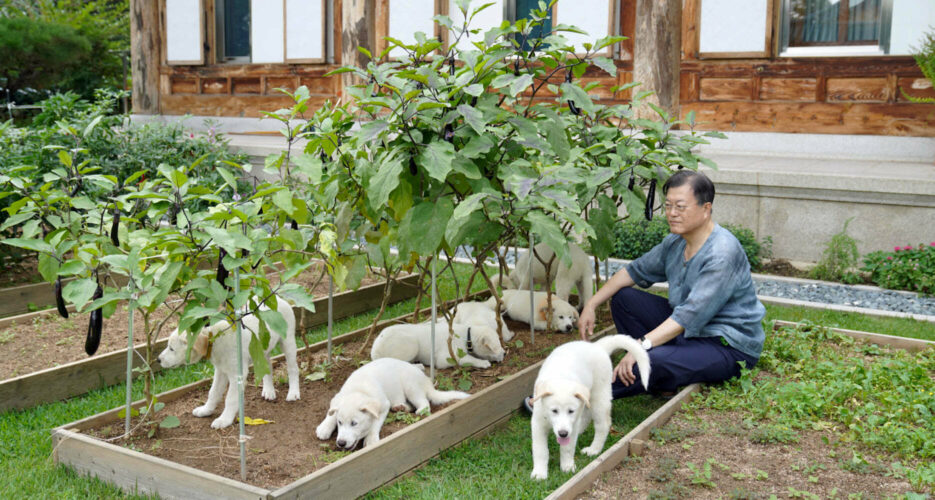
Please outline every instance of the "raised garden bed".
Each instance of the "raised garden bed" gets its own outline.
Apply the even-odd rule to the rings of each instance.
[[[88,314],[72,314],[69,319],[60,318],[55,311],[42,311],[0,320],[0,412],[60,400],[113,384],[124,382],[126,377],[127,311],[121,307],[113,316],[105,321],[99,354],[89,358],[84,356],[83,348]],[[379,306],[384,284],[367,278],[364,283],[370,283],[357,290],[334,294],[334,318],[344,318]],[[327,322],[327,284],[320,285],[315,294],[324,297],[315,301],[316,314],[299,309],[299,328],[308,328]],[[404,278],[393,287],[389,302],[393,303],[416,296],[418,276],[413,275]],[[165,347],[164,338],[157,341],[155,347],[157,353]],[[134,357],[134,366],[142,365],[141,354]],[[166,337],[174,326],[174,322],[162,330]],[[133,347],[139,353],[146,349],[142,343]],[[141,325],[141,316],[137,313],[134,324]],[[160,370],[159,364],[153,364],[153,370]]]
[[[219,431],[210,430],[208,420],[191,417],[190,409],[203,400],[209,381],[203,381],[158,396],[167,405],[163,411],[181,417],[182,427],[161,432],[154,440],[133,439],[129,444],[133,449],[106,443],[94,436],[119,435],[118,408],[53,430],[54,460],[133,491],[154,492],[168,498],[228,497],[233,498],[305,498],[323,496],[330,498],[353,498],[394,480],[447,448],[489,429],[518,409],[518,402],[531,391],[541,361],[555,345],[576,339],[576,335],[537,333],[534,346],[530,341],[529,332],[518,323],[509,324],[517,335],[508,348],[507,359],[487,370],[460,373],[453,369],[438,371],[438,379],[457,384],[469,375],[472,397],[436,411],[431,416],[404,427],[399,421],[383,426],[384,439],[377,445],[344,456],[332,450],[333,441],[319,442],[313,430],[324,415],[330,399],[343,382],[344,376],[337,370],[322,382],[303,381],[301,402],[258,402],[255,388],[248,389],[245,416],[274,420],[276,424],[249,427],[248,482],[239,481],[239,462],[233,452],[238,445],[235,427]],[[347,355],[356,352],[367,328],[337,337],[333,341]],[[155,456],[186,441],[188,450],[172,461]],[[326,354],[323,341],[308,348],[321,360]],[[213,473],[196,468],[191,462],[207,458]],[[402,317],[380,323],[380,329],[407,318]],[[357,363],[346,363],[348,374]],[[289,412],[278,414],[278,406]],[[300,354],[300,359],[307,359],[309,354]]]

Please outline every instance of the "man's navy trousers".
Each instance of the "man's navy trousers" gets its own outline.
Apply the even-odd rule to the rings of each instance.
[[[685,338],[684,332],[664,344],[652,347],[648,352],[651,366],[649,385],[649,393],[674,392],[679,388],[694,383],[711,383],[720,382],[739,375],[741,368],[739,362],[745,362],[747,368],[752,368],[758,360],[729,346],[719,337]],[[624,287],[614,295],[611,301],[611,311],[618,333],[627,334],[638,339],[659,325],[672,314],[673,310],[665,298],[630,287]],[[638,366],[634,365],[633,370],[636,375],[636,382],[626,387],[619,379],[614,378],[612,390],[614,399],[645,393],[639,377]]]

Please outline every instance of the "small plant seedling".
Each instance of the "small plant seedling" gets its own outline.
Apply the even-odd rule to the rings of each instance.
[[[708,459],[701,468],[700,468],[692,462],[685,463],[691,473],[690,480],[691,484],[709,488],[716,488],[717,486],[713,480],[712,459]]]
[[[764,481],[768,479],[769,477],[768,473],[765,471],[757,469],[756,471],[754,479],[758,481]]]
[[[5,332],[0,332],[0,344],[4,344],[11,341],[15,338],[15,333],[12,331],[3,331]]]

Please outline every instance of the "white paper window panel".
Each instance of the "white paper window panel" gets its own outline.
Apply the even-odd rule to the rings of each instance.
[[[415,43],[415,33],[420,31],[426,34],[427,38],[434,38],[434,30],[435,0],[390,0],[389,5],[389,22],[388,35],[407,44]],[[390,52],[390,57],[402,57],[406,52],[402,49],[395,47]]]
[[[166,0],[166,53],[168,62],[199,62],[203,61],[202,45],[201,12],[202,7],[201,0]]]
[[[284,59],[284,40],[283,31],[284,27],[283,2],[274,0],[251,0],[251,63],[282,63]]]
[[[476,1],[472,1],[470,7],[473,9],[487,3],[494,3],[472,18],[469,25],[469,30],[481,29],[477,35],[467,33],[458,41],[457,48],[464,50],[477,50],[473,47],[472,42],[483,40],[483,34],[491,28],[499,26],[504,19],[504,0],[480,0]],[[454,26],[461,26],[464,22],[464,18],[460,10],[454,1],[449,1],[449,16],[452,20]],[[450,39],[453,43],[455,36],[454,31],[450,35]],[[468,14],[469,16],[473,10],[469,10]]]
[[[597,40],[608,36],[610,23],[610,0],[580,0],[573,2],[558,2],[557,11],[553,25],[562,24],[574,26],[585,31],[587,35],[568,32],[560,33],[574,45],[577,53],[585,53],[582,43],[587,42],[593,43]]]
[[[287,60],[300,60],[319,59],[324,60],[325,56],[324,37],[324,13],[322,0],[285,0],[285,23],[286,29],[285,52]]]
[[[700,18],[699,52],[704,53],[747,52],[762,52],[766,50],[766,30],[768,11],[767,0],[702,0]]]
[[[890,54],[899,55],[910,54],[922,47],[922,39],[925,33],[931,30],[930,26],[935,26],[935,3],[931,0],[893,0],[892,23],[890,33]]]

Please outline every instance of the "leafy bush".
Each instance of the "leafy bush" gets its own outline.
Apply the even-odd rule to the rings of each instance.
[[[92,58],[92,43],[70,26],[22,17],[4,18],[0,16],[0,86],[4,87],[16,98],[17,91],[27,88],[51,88],[56,86],[82,67]]]
[[[913,56],[918,66],[926,78],[933,84],[935,84],[935,32],[929,32],[924,35],[921,47],[917,49]],[[931,98],[920,98],[907,95],[905,91],[901,89],[903,96],[913,102],[920,102],[935,103],[935,99]]]
[[[669,232],[669,227],[665,218],[657,217],[650,221],[641,217],[626,220],[615,226],[615,233],[614,256],[618,258],[629,259],[635,259],[647,252],[662,241]]]
[[[847,228],[852,219],[848,219],[840,232],[835,234],[828,243],[819,262],[811,271],[809,275],[814,279],[833,281],[841,281],[847,283],[856,283],[861,281],[860,276],[852,270],[857,266],[859,255],[856,240],[847,234]]]
[[[740,225],[724,224],[723,227],[731,232],[737,238],[744,250],[752,270],[755,271],[761,269],[763,264],[762,259],[770,258],[772,255],[772,239],[769,235],[761,241],[757,241],[754,232],[750,229]]]
[[[893,252],[878,251],[867,254],[863,259],[864,265],[861,269],[870,273],[872,281],[879,286],[884,288],[914,291],[929,295],[935,294],[935,241],[928,245],[920,244],[914,248],[909,245],[902,247],[896,246]]]
[[[651,222],[641,218],[626,220],[615,226],[615,240],[613,257],[627,259],[635,259],[647,252],[662,241],[669,233],[669,226],[664,218],[654,218]],[[772,237],[766,237],[761,241],[757,241],[754,232],[750,229],[740,225],[724,224],[722,226],[733,234],[741,244],[746,254],[752,270],[759,270],[762,266],[762,259],[771,257],[772,249]]]
[[[47,89],[40,91],[33,90],[19,93],[15,98],[20,103],[38,101],[47,96],[46,92],[70,90],[87,99],[92,98],[97,88],[125,88],[122,54],[127,55],[129,48],[129,24],[128,20],[129,0],[6,0],[0,16],[27,20],[36,23],[52,24],[70,29],[82,37],[90,46],[88,55],[65,72],[59,72],[51,84],[36,88]]]

